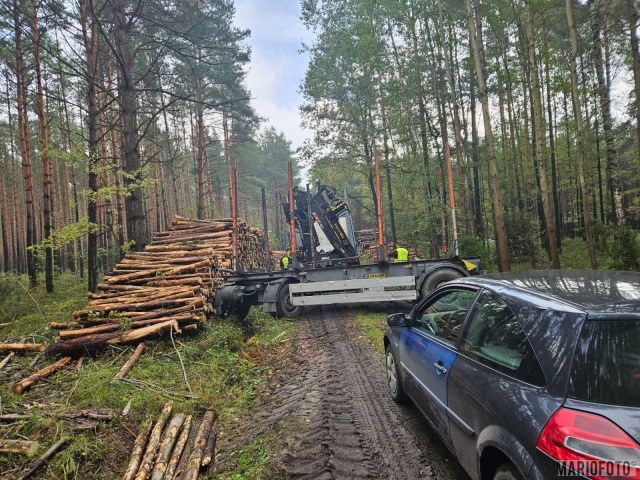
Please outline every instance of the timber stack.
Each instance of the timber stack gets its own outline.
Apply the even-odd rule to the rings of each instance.
[[[379,260],[378,241],[378,231],[373,229],[368,229],[355,232],[357,250],[361,258],[368,258],[373,263],[377,263]],[[396,246],[406,248],[409,252],[409,260],[416,260],[422,258],[418,249],[414,247],[410,247],[399,241]],[[393,243],[389,242],[386,247],[388,252],[394,248]]]
[[[74,321],[67,324],[51,324],[52,328],[61,329],[59,341],[47,347],[46,354],[78,355],[97,350],[106,345],[139,343],[145,339],[170,331],[178,333],[183,329],[194,330],[213,312],[212,305],[216,289],[223,281],[222,277],[231,266],[233,253],[233,219],[197,220],[176,216],[168,231],[158,232],[144,252],[130,253],[106,275],[103,283],[98,285],[98,293],[89,293],[90,303],[88,307],[73,314]],[[238,220],[238,264],[248,268],[266,268],[265,236],[261,230],[249,227],[244,221]],[[66,330],[69,326],[80,327],[73,330]]]

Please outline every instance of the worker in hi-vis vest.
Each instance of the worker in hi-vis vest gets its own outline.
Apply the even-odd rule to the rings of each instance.
[[[281,266],[281,270],[287,270],[288,268],[289,261],[290,251],[287,251],[285,257],[284,255],[280,262]]]
[[[393,251],[391,255],[395,260],[397,262],[403,262],[408,261],[408,257],[409,253],[407,249],[402,247],[399,247]]]

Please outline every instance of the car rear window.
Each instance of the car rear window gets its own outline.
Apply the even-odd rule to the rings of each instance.
[[[640,320],[625,320],[617,321],[605,320],[603,321],[587,321],[584,326],[578,343],[572,369],[569,388],[569,397],[592,402],[623,406],[640,406]]]

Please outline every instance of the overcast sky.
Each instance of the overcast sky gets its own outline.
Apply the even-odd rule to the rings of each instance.
[[[253,98],[252,103],[258,114],[268,119],[266,123],[272,125],[279,131],[284,132],[287,138],[292,141],[294,149],[302,145],[305,139],[310,136],[301,128],[298,107],[302,102],[302,98],[298,91],[308,63],[308,54],[298,54],[302,42],[311,43],[312,35],[300,21],[300,9],[299,0],[236,0],[236,26],[251,29],[251,36],[248,42],[252,49],[251,63],[247,79],[247,83]]]

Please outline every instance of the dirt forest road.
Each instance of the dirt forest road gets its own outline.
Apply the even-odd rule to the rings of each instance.
[[[392,401],[386,391],[386,380],[383,360],[359,334],[349,319],[347,310],[324,305],[298,320],[296,336],[302,349],[307,353],[294,373],[275,393],[276,402],[263,413],[266,422],[280,422],[293,414],[302,420],[303,428],[295,434],[296,438],[288,439],[289,447],[284,463],[292,478],[317,479],[355,479],[362,478],[415,479],[469,479],[413,405],[399,406]]]

